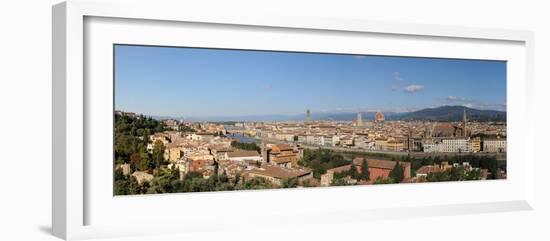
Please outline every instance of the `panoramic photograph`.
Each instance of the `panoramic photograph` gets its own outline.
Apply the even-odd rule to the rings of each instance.
[[[175,47],[114,44],[114,100],[113,195],[130,195],[270,189],[443,182],[487,181],[507,178],[506,69],[506,61],[386,56],[274,51]]]

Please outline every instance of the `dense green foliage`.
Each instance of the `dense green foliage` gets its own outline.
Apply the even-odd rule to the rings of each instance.
[[[458,167],[453,167],[449,170],[442,172],[433,173],[429,173],[427,177],[426,176],[426,181],[432,182],[455,181],[481,180],[481,172],[479,169],[469,170],[469,171],[460,166]]]
[[[365,161],[364,159],[361,165],[361,168],[360,179],[367,181],[370,180],[370,175],[368,167],[368,163],[365,158]]]
[[[377,158],[396,161],[411,162],[411,175],[414,176],[416,170],[425,165],[438,165],[445,161],[446,161],[450,164],[457,163],[461,164],[464,162],[468,162],[472,167],[484,169],[488,169],[491,174],[487,179],[495,179],[494,174],[499,169],[506,171],[506,160],[497,160],[495,155],[490,155],[469,154],[463,155],[451,155],[419,157],[414,157],[410,155],[398,155],[386,153],[380,153],[374,152],[370,153],[354,152],[347,152],[347,154],[353,157]]]
[[[411,168],[413,172],[422,166],[429,165],[438,165],[445,161],[446,161],[450,164],[468,162],[470,166],[475,168],[486,169],[491,173],[488,177],[488,179],[496,179],[495,175],[498,169],[506,170],[506,161],[499,161],[493,156],[464,155],[460,156],[439,156],[433,157],[413,158],[409,156],[406,156],[401,159],[402,161],[406,161],[411,163]]]
[[[337,177],[339,178],[334,178],[332,181],[331,186],[345,186],[354,185],[349,183],[348,182],[344,177],[343,177]]]
[[[293,188],[298,186],[298,178],[285,178],[281,180],[281,187],[284,188]]]
[[[157,165],[155,166],[160,166],[166,164],[167,164],[167,162],[164,158],[165,148],[164,144],[160,141],[157,140],[154,144],[153,142],[153,148],[151,156],[152,158],[153,163]]]
[[[304,153],[303,157],[300,161],[299,164],[306,167],[313,169],[313,176],[319,180],[321,175],[326,173],[327,170],[333,168],[346,165],[351,164],[351,160],[345,160],[343,156],[339,154],[337,154],[330,150],[324,149],[317,149],[313,150],[309,149],[304,149]]]
[[[255,177],[251,179],[243,182],[242,185],[237,184],[236,186],[235,184],[235,190],[239,190],[256,189],[266,189],[277,188],[273,184],[266,179],[264,178],[259,177]]]
[[[396,182],[402,182],[404,178],[404,173],[403,166],[399,163],[401,162],[396,162],[396,163],[393,169],[390,171],[389,176],[390,178]]]
[[[348,175],[352,178],[358,180],[360,177],[360,175],[358,171],[357,172],[357,167],[356,165],[352,163],[348,172]]]
[[[189,172],[180,180],[180,171],[176,168],[161,168],[159,172],[153,179],[151,183],[145,182],[139,185],[135,177],[123,175],[120,169],[115,170],[115,195],[149,194],[162,193],[202,192],[261,189],[286,188],[290,188],[297,187],[299,181],[295,178],[282,179],[282,185],[278,186],[273,184],[265,178],[257,177],[245,180],[238,176],[232,179],[225,175],[215,175],[205,178],[198,172]]]
[[[491,174],[488,178],[489,179],[495,178],[493,174],[497,172],[497,169],[506,170],[506,160],[497,160],[496,156],[488,155],[478,155],[474,154],[458,155],[429,156],[425,157],[414,157],[410,155],[396,155],[384,153],[351,153],[352,156],[359,156],[367,158],[377,158],[411,163],[411,175],[414,176],[416,170],[425,165],[439,165],[445,161],[450,164],[468,162],[473,168],[488,169]]]
[[[374,180],[373,184],[391,184],[396,183],[394,179],[390,177],[386,178],[383,178],[380,176],[378,177]]]
[[[142,115],[135,117],[117,113],[115,116],[114,150],[115,162],[117,164],[131,163],[132,170],[148,170],[156,167],[160,158],[157,155],[155,158],[147,152],[147,145],[149,141],[149,136],[158,132],[164,131],[164,125],[160,122],[149,117],[146,117]]]
[[[247,150],[254,150],[260,152],[261,150],[261,148],[255,143],[247,143],[239,142],[235,140],[231,142],[231,146],[238,149]]]
[[[125,195],[142,194],[147,193],[147,189],[149,188],[149,183],[145,182],[141,184],[140,186],[135,177],[131,176],[124,175],[121,169],[119,168],[115,170],[114,194],[117,195]]]

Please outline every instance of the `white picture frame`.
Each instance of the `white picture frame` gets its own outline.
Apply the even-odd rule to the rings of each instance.
[[[142,2],[131,3],[119,1],[101,2],[73,0],[53,6],[53,117],[52,218],[53,234],[64,239],[77,239],[146,234],[202,231],[207,220],[187,221],[161,212],[146,214],[152,220],[163,220],[153,229],[137,229],[131,224],[130,209],[124,211],[124,207],[138,207],[157,202],[165,208],[174,208],[175,203],[187,202],[199,209],[221,198],[236,205],[243,200],[276,200],[282,197],[304,200],[322,200],[336,196],[359,198],[366,193],[375,193],[384,198],[372,203],[372,208],[350,207],[343,209],[328,206],[324,211],[316,211],[320,207],[313,205],[303,210],[294,210],[289,206],[254,212],[220,212],[220,222],[209,223],[208,228],[223,229],[237,225],[226,221],[221,216],[236,215],[233,219],[244,222],[251,217],[261,219],[265,223],[274,225],[283,220],[289,225],[299,225],[303,222],[315,223],[335,217],[348,221],[402,217],[415,217],[533,209],[535,163],[533,126],[529,119],[532,88],[533,34],[527,31],[488,29],[402,23],[376,22],[342,19],[323,19],[255,13],[248,15],[209,15],[205,10],[189,9],[181,2],[146,3]],[[223,47],[239,46],[239,38],[244,42],[244,36],[261,38],[273,30],[277,34],[301,34],[306,42],[312,33],[320,38],[327,37],[338,39],[342,35],[356,34],[361,38],[366,34],[402,39],[441,42],[442,46],[462,46],[472,52],[464,51],[463,55],[432,53],[425,47],[408,53],[382,45],[379,50],[360,51],[351,47],[347,50],[312,44],[310,51],[331,51],[361,54],[372,54],[376,51],[391,55],[440,57],[485,58],[510,61],[511,65],[508,86],[508,103],[510,124],[515,130],[509,134],[510,162],[521,155],[522,163],[515,162],[518,175],[511,172],[509,180],[498,182],[454,184],[450,183],[432,184],[428,186],[394,185],[362,188],[327,188],[283,191],[279,190],[231,193],[158,195],[118,199],[111,204],[109,200],[96,201],[96,190],[108,184],[90,184],[89,178],[96,180],[91,170],[102,172],[96,165],[86,161],[90,154],[90,149],[99,139],[86,139],[96,124],[90,124],[91,119],[105,107],[89,90],[103,87],[84,80],[89,77],[86,68],[102,69],[98,73],[108,73],[113,69],[103,69],[95,64],[107,55],[102,55],[102,43],[131,43],[141,38],[128,24],[158,32],[158,38],[141,39],[137,44],[181,45],[175,40],[168,41],[162,33],[164,23],[175,29],[193,24],[194,31],[242,31],[254,30],[239,37],[226,37],[229,43]],[[497,193],[492,197],[479,198],[473,197],[435,202],[385,200],[392,196],[416,192],[430,193],[446,188],[465,194],[499,188],[511,188],[509,193]],[[294,50],[292,46],[273,44],[272,49]],[[500,53],[497,42],[509,47],[505,54]],[[112,220],[100,218],[95,221],[89,217],[107,217],[100,213],[109,213]],[[220,43],[212,42],[203,47],[220,47]],[[177,229],[167,224],[175,221],[181,222]],[[109,34],[114,30],[120,33],[119,39]],[[298,221],[287,221],[289,217],[300,217]],[[89,48],[93,48],[95,57],[88,59],[91,52]],[[250,48],[270,48],[263,46],[251,46]],[[85,24],[97,24],[88,29]],[[91,45],[85,41],[95,41]]]

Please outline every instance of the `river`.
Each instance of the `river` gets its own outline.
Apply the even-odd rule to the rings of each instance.
[[[258,143],[259,141],[253,137],[246,134],[236,133],[232,134],[227,134],[228,139],[229,138],[233,138],[238,140],[239,142],[244,143]]]

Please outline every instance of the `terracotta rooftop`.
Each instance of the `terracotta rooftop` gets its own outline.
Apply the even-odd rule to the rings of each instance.
[[[286,144],[277,144],[272,146],[272,151],[275,152],[285,151],[289,150],[293,150],[293,149],[290,145]]]
[[[367,159],[367,163],[370,169],[371,168],[391,169],[395,168],[396,162],[396,161],[383,160],[371,159]],[[360,157],[356,157],[352,162],[356,165],[362,165],[364,158]],[[410,166],[410,162],[400,162],[400,164],[404,167]]]
[[[349,165],[346,165],[330,169],[327,170],[327,172],[332,171],[330,172],[337,173],[338,173],[350,170],[351,164],[347,164]]]
[[[236,151],[228,152],[227,153],[228,157],[230,158],[247,157],[255,157],[259,156],[259,153],[257,151],[245,150],[234,150]]]
[[[288,163],[292,161],[291,160],[285,159],[274,159],[270,161],[278,164],[284,163]]]
[[[436,166],[428,165],[427,166],[423,166],[419,168],[416,172],[418,174],[425,174],[441,172],[442,170],[442,169]]]

